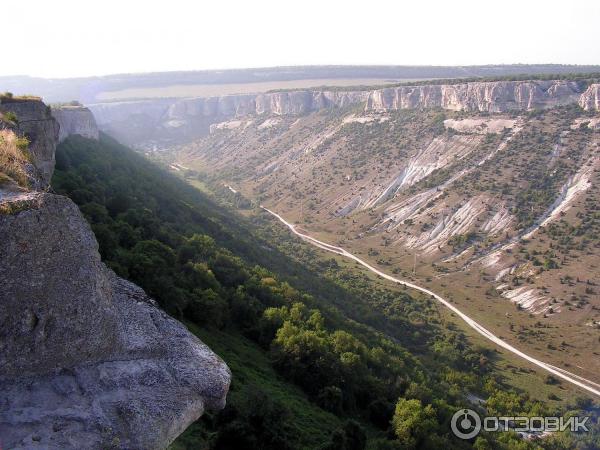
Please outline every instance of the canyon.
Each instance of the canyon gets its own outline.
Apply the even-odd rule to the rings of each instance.
[[[0,107],[0,144],[21,150],[19,171],[0,177],[0,234],[9,238],[0,243],[1,322],[0,359],[0,437],[9,448],[159,448],[193,442],[207,429],[225,440],[235,437],[223,423],[234,425],[246,408],[237,389],[254,390],[255,366],[248,361],[265,351],[246,338],[262,340],[271,314],[284,314],[288,297],[305,299],[260,266],[242,266],[235,252],[222,251],[204,260],[186,259],[186,254],[215,252],[213,239],[228,239],[220,223],[236,223],[238,214],[275,240],[252,246],[238,241],[232,246],[260,264],[273,262],[275,244],[299,254],[303,264],[378,289],[374,302],[400,302],[384,313],[394,337],[419,345],[430,326],[469,325],[468,339],[488,339],[495,350],[493,370],[506,374],[515,355],[525,358],[518,377],[540,380],[549,373],[576,386],[552,385],[552,392],[597,392],[599,362],[594,357],[600,323],[597,269],[600,154],[598,84],[595,79],[553,80],[436,82],[369,89],[315,89],[208,97],[46,105],[37,98],[3,97]],[[192,331],[162,310],[154,299],[130,281],[139,259],[150,270],[164,258],[165,272],[176,265],[177,289],[160,277],[132,278]],[[193,334],[227,357],[239,376],[234,406],[202,423],[196,420],[206,411],[224,408],[232,376],[227,364]],[[311,245],[335,255],[331,260],[282,236],[263,211],[269,212]],[[270,302],[281,292],[284,306],[251,313],[258,299]],[[108,135],[131,144],[173,174],[167,174]],[[247,317],[242,333],[214,325]],[[226,207],[213,215],[216,203],[196,199],[197,187]],[[332,296],[325,304],[355,314],[354,304],[340,306]],[[268,381],[262,401],[270,403],[281,385],[272,391]],[[147,219],[152,207],[165,211],[160,221]],[[534,398],[563,401],[543,391]],[[234,292],[235,272],[246,280]],[[265,356],[260,376],[273,368]],[[175,190],[167,187],[172,180],[182,184]],[[440,313],[433,299],[449,309]],[[131,199],[145,206],[135,210]]]
[[[447,85],[406,86],[363,92],[362,100],[339,107],[317,109],[302,114],[256,113],[220,117],[205,136],[176,144],[165,143],[161,158],[179,168],[182,175],[216,187],[226,185],[242,204],[264,205],[318,238],[353,252],[374,266],[394,271],[435,291],[444,292],[468,311],[476,311],[484,325],[517,346],[523,342],[523,330],[536,329],[539,337],[528,343],[534,354],[558,366],[563,362],[580,367],[582,376],[594,379],[599,362],[584,355],[594,347],[600,315],[595,259],[598,255],[595,208],[599,198],[598,175],[600,171],[597,98],[598,84],[559,80],[467,83]],[[577,349],[567,354],[559,344],[568,340]]]

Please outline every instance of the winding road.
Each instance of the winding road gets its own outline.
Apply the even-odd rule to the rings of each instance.
[[[381,277],[388,280],[422,292],[431,296],[441,303],[461,318],[472,328],[480,334],[497,345],[558,377],[595,395],[600,397],[600,384],[594,382],[572,373],[534,358],[524,353],[498,337],[462,312],[448,301],[430,290],[422,287],[410,282],[393,277],[381,271],[344,249],[324,242],[296,230],[295,226],[276,213],[261,205],[260,207],[267,212],[275,217],[290,229],[293,233],[312,245],[327,251],[346,257],[355,261]]]

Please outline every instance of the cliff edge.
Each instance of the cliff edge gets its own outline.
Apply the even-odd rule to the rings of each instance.
[[[71,135],[78,135],[88,139],[99,140],[99,131],[94,117],[89,109],[81,105],[73,104],[66,105],[54,106],[51,109],[51,113],[58,123],[60,127],[58,141],[61,142]]]
[[[503,81],[459,82],[452,84],[433,84],[407,85],[369,90],[304,90],[187,98],[162,98],[89,104],[90,108],[102,130],[139,149],[154,151],[162,146],[189,142],[209,134],[211,125],[241,117],[302,115],[321,110],[343,108],[350,106],[361,108],[368,112],[383,112],[397,110],[410,110],[437,109],[472,112],[501,113],[553,108],[559,106],[579,104],[585,110],[600,110],[598,84],[587,85],[588,82],[564,80],[524,80],[520,81]]]
[[[0,99],[0,112],[4,117],[3,123],[0,128],[10,128],[16,133],[29,141],[27,151],[32,163],[37,170],[35,178],[35,188],[48,188],[55,164],[55,151],[59,130],[59,126],[52,116],[50,108],[37,98],[17,98],[2,95]]]
[[[0,344],[0,447],[14,449],[102,449],[106,448],[163,449],[208,408],[223,408],[231,376],[226,364],[181,324],[160,310],[142,289],[118,277],[101,262],[95,237],[76,205],[68,198],[33,189],[26,179],[20,184],[0,177]],[[15,117],[0,104],[3,131],[0,147],[12,142],[11,134],[19,135],[23,117],[30,123],[44,124],[27,136],[34,166],[39,158],[33,154],[41,147],[52,162],[60,128],[42,102],[19,102],[18,127],[6,119]],[[48,182],[53,171],[40,171]]]

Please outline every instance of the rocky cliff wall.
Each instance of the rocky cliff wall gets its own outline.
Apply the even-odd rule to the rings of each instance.
[[[9,100],[11,101],[0,101],[0,112],[7,113],[12,113],[16,116],[15,129],[18,133],[27,137],[30,141],[29,150],[33,163],[37,169],[39,177],[38,181],[41,188],[48,187],[55,165],[55,148],[58,142],[59,126],[52,116],[50,109],[41,100]]]
[[[207,408],[220,408],[224,406],[231,376],[226,364],[181,324],[167,315],[138,287],[118,277],[101,262],[97,243],[91,229],[75,204],[66,197],[6,185],[0,187],[0,334],[0,443],[3,448],[86,449],[122,448],[143,449],[163,449]],[[18,109],[19,116],[31,124],[41,124],[36,135],[37,142],[48,142],[53,162],[58,126],[44,104],[33,102]],[[42,130],[48,130],[52,135],[44,136]]]
[[[252,115],[295,115],[304,114],[326,108],[334,108],[363,103],[367,99],[368,91],[345,92],[325,91],[295,91],[274,93],[233,95],[227,96],[203,98],[165,99],[102,103],[88,105],[101,129],[122,141],[136,146],[153,148],[160,142],[178,142],[190,140],[208,134],[211,124],[237,117]]]
[[[88,105],[100,126],[113,122],[127,121],[134,114],[144,115],[150,120],[163,122],[187,120],[192,117],[236,117],[254,114],[294,115],[306,113],[330,107],[342,107],[363,102],[368,98],[368,91],[341,92],[329,91],[295,91],[261,94],[247,94],[200,98],[189,98],[170,100],[165,99],[102,103]]]
[[[459,111],[500,113],[510,111],[524,111],[578,103],[586,109],[600,110],[598,85],[593,85],[586,90],[579,82],[560,80],[544,81],[506,81],[393,87],[375,90],[347,91],[308,90],[254,94],[245,94],[203,98],[163,99],[91,104],[90,108],[102,129],[131,144],[151,142],[153,147],[158,142],[186,141],[208,134],[211,124],[249,115],[300,115],[327,108],[336,108],[364,104],[367,111],[384,111],[404,109],[421,109],[436,108]]]
[[[569,104],[577,103],[582,95],[581,89],[576,82],[558,80],[560,81],[515,81],[479,82],[445,85],[406,86],[376,90],[371,92],[368,97],[366,105],[366,110],[377,111],[408,109],[419,109],[438,108],[459,111],[492,112],[505,112],[515,110],[529,110],[546,108]]]
[[[600,84],[591,84],[581,96],[579,100],[579,104],[584,110],[589,111],[600,111]]]
[[[59,142],[64,141],[69,135],[78,135],[90,139],[98,140],[99,136],[99,131],[94,116],[88,108],[81,106],[60,106],[52,108],[51,113],[59,125]]]

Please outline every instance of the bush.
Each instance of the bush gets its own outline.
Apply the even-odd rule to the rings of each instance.
[[[11,122],[14,124],[17,124],[18,122],[18,118],[16,114],[14,112],[10,111],[2,114],[2,119],[6,121]]]
[[[11,179],[21,186],[28,187],[28,175],[25,168],[30,159],[27,149],[29,142],[26,138],[18,138],[12,131],[6,130],[0,130],[0,170],[4,175],[4,180]]]

